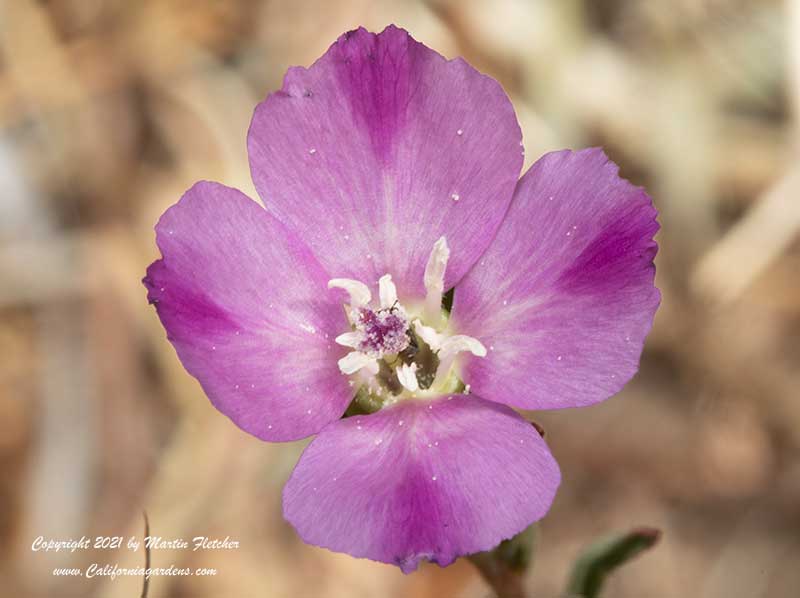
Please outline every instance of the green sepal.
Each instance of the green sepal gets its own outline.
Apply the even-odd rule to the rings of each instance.
[[[524,579],[533,563],[537,540],[537,524],[534,523],[523,531],[509,539],[503,541],[493,550],[470,555],[469,559],[478,569],[484,578],[492,587],[499,598],[521,598],[525,596],[524,587]]]

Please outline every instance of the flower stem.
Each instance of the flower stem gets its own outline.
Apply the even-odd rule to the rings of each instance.
[[[533,525],[514,537],[504,541],[493,550],[472,555],[468,557],[494,591],[496,598],[528,598],[528,593],[525,587],[526,576],[532,563],[536,539],[536,526]]]
[[[488,553],[480,553],[475,555],[470,556],[469,559],[478,569],[486,582],[490,585],[495,594],[496,598],[528,598],[524,586],[522,573],[514,570],[508,566],[493,561]]]

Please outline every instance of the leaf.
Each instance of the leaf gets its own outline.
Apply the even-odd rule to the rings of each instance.
[[[568,597],[596,598],[599,594],[607,576],[620,566],[656,544],[660,538],[662,532],[654,528],[638,528],[629,532],[605,537],[593,543],[584,550],[573,566],[569,579],[566,591]]]

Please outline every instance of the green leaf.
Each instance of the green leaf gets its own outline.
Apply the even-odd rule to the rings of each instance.
[[[568,597],[596,598],[599,594],[606,577],[618,567],[655,545],[659,539],[662,532],[653,528],[638,528],[626,533],[611,535],[596,541],[583,551],[573,566],[569,579],[566,591]]]

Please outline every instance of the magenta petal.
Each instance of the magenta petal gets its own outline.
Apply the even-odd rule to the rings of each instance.
[[[459,556],[486,550],[517,533],[548,512],[561,478],[559,468],[537,430],[511,409],[471,396],[460,395],[431,401],[408,400],[368,416],[348,418],[326,427],[304,452],[284,490],[284,515],[306,542],[355,556],[398,565],[408,574],[424,559],[446,566]]]
[[[410,37],[406,31],[392,26],[377,35],[362,29],[345,34],[310,68],[292,68],[286,75],[282,90],[269,96],[255,111],[247,140],[254,183],[268,210],[299,233],[330,274],[374,283],[382,274],[391,273],[402,297],[423,297],[422,273],[435,241],[444,234],[452,250],[446,277],[446,288],[458,281],[486,248],[507,210],[522,164],[521,135],[512,106],[498,83],[480,74],[461,59],[449,61]]]
[[[326,289],[328,277],[304,245],[260,206],[238,191],[215,183],[201,182],[192,187],[177,204],[168,209],[157,224],[157,242],[163,257],[151,265],[144,280],[149,296],[185,368],[200,382],[213,404],[244,430],[265,440],[291,440],[311,435],[342,414],[353,395],[336,362],[345,352],[330,341],[346,326],[341,306]]]
[[[485,358],[468,357],[463,373],[474,392],[488,399],[527,409],[540,409],[582,406],[604,400],[618,391],[636,372],[645,336],[649,331],[661,296],[653,284],[655,268],[652,262],[658,248],[652,237],[658,229],[655,210],[647,193],[618,177],[618,168],[597,148],[577,152],[565,151],[546,154],[520,180],[508,215],[487,253],[456,289],[453,310],[453,323],[458,332],[476,337],[490,350]]]

